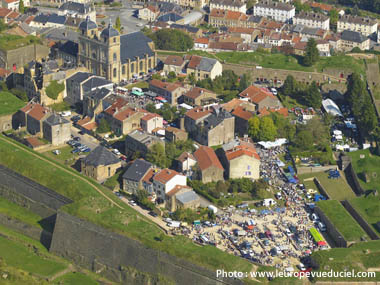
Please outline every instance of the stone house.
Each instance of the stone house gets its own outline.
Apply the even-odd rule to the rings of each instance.
[[[160,115],[153,113],[149,113],[147,114],[141,118],[141,122],[140,123],[142,130],[148,133],[152,133],[153,130],[157,128],[163,128],[163,119]]]
[[[113,176],[116,172],[121,166],[121,161],[118,157],[103,146],[100,145],[90,152],[88,156],[81,160],[81,172],[87,176],[92,178],[98,181],[103,181]]]
[[[223,150],[220,156],[222,164],[226,171],[226,177],[229,179],[243,178],[247,178],[255,180],[260,178],[260,158],[256,151],[254,146],[248,139],[240,140],[238,139],[223,145]]]
[[[48,109],[44,107],[39,104],[31,103],[30,103],[19,111],[21,111],[21,116],[18,117],[22,118],[25,114],[26,118],[24,122],[26,123],[26,128],[28,132],[29,133],[33,135],[37,135],[42,138],[42,133],[43,127],[42,125],[44,120],[46,120],[50,115],[50,113]],[[21,126],[23,125],[18,125]]]
[[[361,49],[362,50],[369,50],[370,48],[370,39],[364,36],[358,32],[346,30],[342,32],[339,42],[338,40],[337,50],[346,52],[350,51],[354,48],[357,47]]]
[[[128,193],[136,195],[138,191],[144,190],[143,182],[144,178],[149,172],[153,170],[153,165],[149,162],[146,161],[142,159],[136,159],[136,160],[132,162],[127,166],[127,170],[125,172],[122,177],[123,181],[123,190],[127,192]]]
[[[52,115],[47,118],[47,119],[43,121],[43,137],[48,140],[51,144],[55,146],[58,145],[62,145],[64,144],[71,139],[71,125],[70,121],[67,120],[56,114],[52,114]]]
[[[186,186],[187,184],[186,176],[182,175],[179,173],[173,170],[167,168],[160,171],[156,174],[153,177],[153,189],[157,196],[157,199],[159,199],[159,202],[164,202],[166,197],[166,194],[176,187],[178,185],[182,186]]]
[[[163,145],[164,147],[165,145],[165,141],[156,136],[139,130],[135,130],[130,133],[126,136],[125,143],[126,153],[129,154],[133,154],[137,152],[138,152],[143,156],[145,157],[148,152],[154,145],[158,143]]]
[[[170,127],[170,126],[165,129],[165,139],[169,141],[170,142],[175,142],[180,140],[185,141],[188,139],[188,133],[185,131],[174,127]]]
[[[244,98],[248,99],[248,101],[256,105],[258,110],[265,108],[282,108],[282,105],[278,98],[275,96],[270,92],[269,91],[254,85],[251,85],[240,93],[239,96],[240,98]]]
[[[239,136],[243,136],[248,133],[249,125],[249,119],[254,116],[254,112],[246,110],[244,107],[240,106],[236,107],[231,114],[234,116],[235,120],[235,131]]]
[[[204,79],[209,78],[213,80],[216,78],[214,77],[221,75],[223,69],[222,65],[219,61],[215,59],[197,56],[192,55],[194,56],[191,56],[189,61],[187,64],[186,69],[186,73],[187,75],[194,74],[196,80],[200,80]]]
[[[378,23],[376,19],[371,18],[367,17],[363,17],[351,15],[344,15],[339,17],[339,19],[337,23],[337,32],[341,34],[344,30],[349,31],[358,32],[367,37],[368,36],[377,32],[378,27]]]
[[[197,162],[195,158],[192,154],[187,152],[183,152],[176,160],[176,166],[178,171],[181,172],[186,172],[191,170],[192,168]]]
[[[85,95],[83,99],[83,113],[85,116],[94,117],[98,115],[103,112],[106,108],[107,105],[104,100],[112,94],[112,91],[106,88],[100,88],[92,91]]]
[[[194,87],[188,91],[183,95],[184,103],[188,104],[192,106],[199,106],[206,105],[212,103],[213,103],[217,100],[217,96],[216,93],[206,89],[198,87]]]
[[[200,205],[200,197],[193,191],[191,187],[187,186],[177,185],[177,186],[166,194],[166,207],[170,212],[174,212],[178,209],[193,209],[193,210],[197,209]]]
[[[176,55],[170,55],[165,59],[164,63],[164,67],[163,71],[165,72],[166,76],[171,72],[175,72],[176,75],[184,73],[186,73],[184,69],[185,63],[186,63],[183,57]]]
[[[154,79],[149,82],[149,88],[151,91],[156,93],[161,96],[166,100],[167,100],[170,105],[177,105],[177,101],[178,99],[186,90],[181,84],[175,83],[165,82],[155,79]]]
[[[205,146],[200,146],[194,153],[195,158],[199,169],[197,175],[198,178],[204,183],[212,182],[216,181],[223,180],[224,169],[213,149],[209,147]]]

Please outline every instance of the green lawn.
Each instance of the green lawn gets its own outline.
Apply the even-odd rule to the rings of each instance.
[[[320,208],[327,216],[334,225],[347,241],[360,241],[361,237],[365,236],[368,240],[369,238],[365,232],[353,218],[340,203],[336,200],[329,200],[325,201],[321,201],[317,203]]]
[[[78,272],[71,272],[73,273],[68,273],[56,279],[53,284],[62,285],[79,285],[77,284],[84,285],[93,285],[100,284],[94,280],[90,277],[82,273]]]
[[[78,153],[74,154],[70,152],[74,149],[72,147],[67,145],[67,146],[61,148],[57,148],[60,152],[61,153],[57,155],[52,152],[52,150],[50,150],[46,152],[43,154],[55,160],[57,160],[63,163],[66,163],[67,160],[69,165],[70,164],[74,163],[75,159],[79,157],[79,155]],[[85,153],[81,153],[82,156]]]
[[[40,39],[35,36],[29,35],[30,36],[23,37],[16,35],[9,35],[1,34],[0,37],[0,49],[5,50],[10,50],[18,48],[25,46],[27,46],[34,43],[41,43],[41,39]]]
[[[70,106],[67,102],[63,101],[64,102],[58,103],[51,105],[50,106],[54,111],[59,112],[70,110]]]
[[[149,83],[145,81],[141,81],[139,82],[127,85],[124,87],[127,88],[129,90],[133,88],[133,87],[137,87],[142,89],[145,88],[149,88]]]
[[[112,207],[109,201],[105,199],[89,185],[83,181],[39,159],[24,151],[17,148],[0,139],[0,163],[75,201],[75,203],[64,206],[62,210],[124,235],[128,236],[141,242],[145,245],[168,253],[211,269],[222,268],[229,270],[245,270],[250,271],[252,266],[248,261],[226,253],[211,246],[200,247],[193,244],[191,240],[183,236],[167,237],[161,242],[156,239],[162,232],[156,225],[148,221],[134,210],[120,201],[111,191],[105,189],[98,185],[109,198],[123,208]],[[67,168],[74,173],[78,173],[73,170]],[[24,149],[28,149],[24,146],[19,144]],[[0,138],[5,138],[1,134]],[[85,178],[89,181],[93,180]]]
[[[32,250],[25,246],[19,243],[12,241],[0,236],[0,257],[5,260],[8,265],[19,268],[28,272],[42,276],[49,277],[65,269],[67,266],[54,260],[35,254]]]
[[[11,93],[2,91],[0,93],[0,116],[5,115],[12,114],[14,113],[21,108],[26,105],[26,103],[19,99]]]
[[[376,225],[377,222],[380,222],[380,198],[377,196],[373,196],[375,195],[371,194],[366,197],[365,196],[358,198],[356,198],[349,201],[352,205],[361,215],[372,227],[378,234],[380,237],[380,230]]]
[[[9,217],[22,221],[26,223],[34,226],[41,227],[39,223],[38,223],[42,218],[38,215],[34,213],[29,211],[25,208],[11,202],[4,198],[3,199],[0,195],[0,213],[4,214]]]
[[[112,190],[114,190],[116,186],[116,188],[120,188],[122,179],[122,177],[120,177],[124,174],[124,170],[119,170],[115,175],[108,179],[107,180],[104,184],[104,186]]]
[[[313,259],[320,265],[319,271],[326,271],[333,270],[336,272],[356,270],[355,271],[364,271],[366,269],[380,266],[380,240],[376,241],[357,243],[348,248],[334,248],[329,250],[315,251],[312,255]],[[357,281],[380,281],[380,272],[376,272],[376,278],[319,278],[314,281],[341,281],[339,282],[348,281],[352,282]]]
[[[359,182],[363,188],[363,189],[368,190],[372,190],[376,189],[376,190],[380,191],[380,156],[371,153],[369,149],[365,150],[361,150],[353,152],[347,153],[352,159],[352,164],[357,175],[359,179]],[[370,182],[365,182],[365,174],[367,174],[370,179]],[[359,155],[364,155],[365,157],[361,159]]]
[[[316,173],[311,173],[299,175],[299,179],[302,181],[307,178],[314,177],[316,177],[323,186],[333,200],[338,200],[351,199],[356,197],[354,193],[343,177],[341,177],[337,179],[329,179],[328,177],[328,173],[322,172],[318,172]],[[316,190],[317,190],[315,185],[315,187],[311,187]]]

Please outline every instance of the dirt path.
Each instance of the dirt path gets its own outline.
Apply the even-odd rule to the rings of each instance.
[[[74,271],[74,266],[72,264],[68,264],[70,265],[65,269],[59,272],[52,276],[53,277],[48,278],[48,281],[51,282],[60,277],[66,274]]]
[[[64,167],[45,158],[40,155],[38,155],[29,150],[19,146],[19,145],[2,137],[0,137],[1,140],[6,142],[12,145],[17,148],[27,152],[32,155],[62,170],[78,178],[83,181],[89,185],[94,189],[101,195],[106,199],[113,205],[121,209],[124,209],[120,205],[115,202],[110,198],[103,193],[97,186],[90,182],[89,181],[78,174],[74,173],[75,172],[70,171]]]

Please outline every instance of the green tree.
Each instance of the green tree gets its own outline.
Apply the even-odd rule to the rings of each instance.
[[[175,79],[176,77],[176,73],[173,71],[171,71],[169,72],[167,77],[169,78],[167,79]]]
[[[248,74],[247,73],[243,74],[240,78],[239,87],[239,91],[241,92],[251,85],[251,80],[252,82],[251,76]]]
[[[168,161],[165,153],[165,149],[163,145],[160,143],[156,143],[156,144],[152,146],[152,148],[148,151],[147,156],[147,160],[152,163],[162,168],[164,168],[168,167]]]
[[[114,28],[120,32],[121,32],[121,24],[120,17],[118,16],[115,21],[115,23]]]
[[[111,128],[108,122],[105,118],[102,118],[100,121],[96,131],[101,134],[110,132],[111,130]]]
[[[254,116],[248,120],[248,126],[249,124],[248,133],[250,136],[254,141],[258,141],[259,140],[260,126],[260,121],[259,117],[255,116]]]
[[[331,11],[330,9],[329,15],[330,21],[330,25],[331,29],[336,30],[337,24],[338,18],[339,20],[339,15],[337,10],[336,9],[332,9]]]
[[[311,132],[307,130],[303,130],[299,132],[296,135],[294,143],[297,148],[302,151],[310,150],[313,146],[313,136]]]
[[[19,3],[19,12],[22,14],[24,14],[25,10],[24,4],[23,0],[20,0]]]
[[[318,109],[321,107],[322,103],[322,96],[320,91],[315,81],[313,81],[307,91],[306,94],[305,103],[306,101],[307,105],[313,107],[314,109]]]
[[[315,64],[319,59],[319,52],[317,48],[317,44],[314,38],[310,38],[307,43],[305,54],[303,61],[304,65],[307,66],[311,66]]]
[[[260,119],[260,129],[259,134],[260,140],[267,141],[271,141],[275,139],[277,134],[277,130],[271,117],[269,116],[265,116]]]
[[[194,43],[192,39],[189,35],[182,31],[173,29],[161,29],[154,33],[151,37],[154,42],[157,49],[165,50],[182,51],[186,51],[193,48]]]
[[[289,75],[286,78],[282,87],[282,93],[286,96],[290,96],[294,95],[294,94],[297,90],[297,82],[294,77],[295,76]]]
[[[46,88],[45,91],[47,96],[52,99],[55,100],[58,98],[59,94],[65,90],[65,86],[64,83],[58,83],[58,81],[56,80],[52,80]]]

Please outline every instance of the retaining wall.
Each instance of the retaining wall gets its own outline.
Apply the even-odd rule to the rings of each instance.
[[[331,199],[327,192],[317,178],[316,179],[315,176],[313,180],[317,187],[320,193],[328,199]]]

